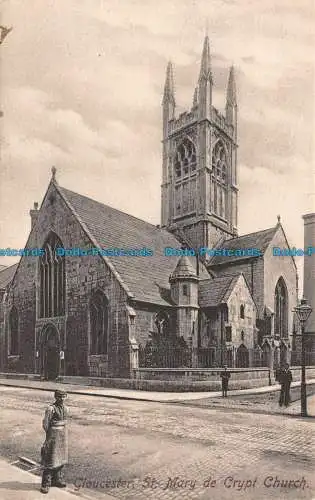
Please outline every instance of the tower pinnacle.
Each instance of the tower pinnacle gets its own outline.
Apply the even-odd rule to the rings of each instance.
[[[238,105],[237,104],[236,91],[235,72],[233,64],[230,69],[228,82],[227,89],[227,104],[234,106]]]
[[[229,124],[234,126],[234,134],[236,134],[237,120],[237,105],[236,88],[235,75],[234,66],[231,66],[228,80],[226,96],[226,119]]]
[[[174,86],[173,67],[171,62],[168,62],[166,74],[166,78],[165,82],[163,100],[163,105],[169,102],[175,105]]]
[[[210,80],[212,82],[211,61],[210,55],[209,38],[207,34],[205,37],[202,54],[200,73],[199,77],[199,81],[202,79]]]

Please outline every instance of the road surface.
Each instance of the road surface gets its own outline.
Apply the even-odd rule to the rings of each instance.
[[[118,499],[147,500],[176,499],[224,500],[229,499],[315,499],[313,476],[315,462],[314,447],[314,420],[295,418],[289,416],[258,414],[226,408],[190,407],[182,405],[120,400],[90,396],[70,395],[67,402],[71,416],[69,424],[70,444],[70,463],[66,470],[66,478],[73,488],[95,499],[102,499],[104,492]],[[0,416],[0,455],[12,461],[22,454],[38,462],[40,447],[44,439],[41,423],[45,408],[50,401],[50,392],[7,387],[0,387],[2,402]]]

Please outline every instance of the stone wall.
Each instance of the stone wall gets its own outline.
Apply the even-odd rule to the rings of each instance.
[[[247,286],[243,277],[240,277],[236,284],[234,289],[228,301],[229,318],[229,323],[232,328],[232,339],[231,343],[237,348],[242,342],[249,349],[254,348],[255,337],[254,339],[256,320],[256,309]],[[244,306],[244,319],[241,318],[240,311],[241,305]]]
[[[66,313],[63,318],[37,319],[36,303],[39,304],[39,276],[38,257],[22,257],[9,293],[5,312],[7,316],[13,304],[17,307],[19,315],[20,355],[14,369],[10,364],[11,360],[7,357],[5,369],[24,372],[35,372],[40,362],[35,367],[35,345],[39,346],[41,329],[49,322],[56,325],[60,334],[61,346],[65,353],[65,372],[74,375],[87,375],[110,376],[115,374],[121,376],[129,372],[127,351],[125,346],[129,346],[127,310],[126,312],[127,297],[126,293],[111,270],[100,256],[86,256],[82,257],[65,257],[66,275]],[[51,183],[38,216],[38,222],[34,227],[25,246],[29,248],[42,247],[50,231],[55,232],[61,240],[65,248],[93,246],[88,237],[53,185]],[[89,357],[90,334],[89,305],[91,293],[99,288],[104,292],[109,302],[109,330],[108,351],[111,356]],[[8,320],[5,326],[7,353]]]
[[[265,305],[269,308],[274,311],[275,307],[275,292],[276,284],[281,276],[284,280],[288,294],[288,335],[292,335],[293,331],[293,310],[297,304],[297,272],[293,257],[288,256],[273,256],[273,247],[278,247],[283,249],[288,247],[282,228],[279,225],[279,228],[265,253],[264,262],[264,280],[265,286],[264,297]]]
[[[225,274],[236,275],[241,273],[244,275],[257,307],[257,313],[259,318],[263,317],[264,305],[264,262],[263,258],[249,259],[228,264],[228,257],[227,260],[227,264],[217,266],[212,268],[218,276]]]

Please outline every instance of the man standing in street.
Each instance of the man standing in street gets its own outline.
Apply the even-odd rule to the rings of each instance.
[[[42,493],[48,493],[50,486],[61,488],[67,487],[65,483],[62,479],[62,468],[68,461],[67,419],[68,415],[68,411],[64,404],[64,400],[67,395],[65,391],[60,390],[56,390],[54,394],[55,398],[55,402],[46,409],[45,416],[43,420],[43,428],[46,433],[46,439],[41,449],[43,472],[41,488]]]
[[[286,406],[287,408],[290,402],[290,388],[292,381],[292,373],[290,369],[289,370],[289,365],[290,364],[286,363],[283,370],[281,370],[279,377],[279,381],[281,385],[281,390],[280,395],[279,404],[280,408],[284,403],[285,408]]]
[[[229,371],[227,371],[227,367],[225,364],[224,368],[224,372],[223,370],[220,375],[222,382],[222,397],[227,397],[228,386],[229,380],[231,375]]]

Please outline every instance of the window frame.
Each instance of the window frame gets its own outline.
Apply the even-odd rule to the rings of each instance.
[[[66,281],[65,258],[64,256],[59,256],[55,253],[57,248],[64,248],[62,241],[56,233],[50,232],[43,245],[44,253],[39,260],[39,280],[40,284],[39,289],[39,301],[38,318],[48,318],[64,316],[66,308]]]
[[[107,296],[100,290],[96,290],[93,294],[90,300],[89,309],[89,328],[90,332],[89,349],[89,355],[108,355],[109,331],[109,302]]]
[[[20,352],[20,348],[19,327],[19,315],[17,307],[14,304],[11,308],[9,315],[9,328],[8,349],[8,356],[19,356]],[[12,334],[12,319],[14,313],[15,324],[14,335],[15,342],[13,343],[12,342],[13,335]],[[15,349],[12,349],[12,344],[16,344],[14,345]]]
[[[211,210],[218,216],[227,221],[227,208],[228,178],[228,165],[226,148],[222,140],[220,138],[215,144],[212,151],[211,160],[212,167],[211,182],[212,186],[211,191]]]

